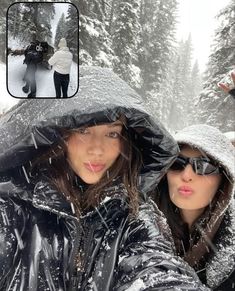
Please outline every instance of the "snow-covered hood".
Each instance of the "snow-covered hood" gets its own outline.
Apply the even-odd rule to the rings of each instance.
[[[175,136],[176,141],[180,144],[187,144],[199,149],[222,165],[226,172],[227,179],[229,182],[226,188],[225,199],[221,197],[218,206],[212,216],[209,227],[214,227],[217,219],[223,216],[222,222],[218,230],[216,247],[217,251],[212,256],[209,263],[206,267],[207,281],[208,285],[212,288],[219,286],[229,275],[235,269],[235,220],[234,199],[235,187],[235,149],[228,138],[216,128],[208,125],[199,124],[190,126],[178,132]]]
[[[150,115],[150,111],[145,108],[143,99],[121,79],[109,69],[94,67],[80,67],[80,84],[78,92],[74,97],[66,99],[33,99],[20,102],[5,114],[0,120],[0,173],[13,168],[22,166],[26,163],[38,156],[54,143],[58,142],[61,137],[58,128],[65,128],[69,129],[80,127],[84,125],[95,125],[117,120],[120,114],[124,115],[134,143],[141,149],[143,156],[143,166],[140,175],[140,190],[145,193],[155,188],[157,181],[163,176],[178,153],[178,147],[176,143],[170,135],[156,118]]]
[[[185,143],[197,148],[203,151],[215,160],[219,162],[224,168],[227,172],[232,180],[231,182],[234,183],[235,175],[235,149],[230,142],[226,136],[220,132],[217,128],[207,125],[201,124],[193,125],[186,128],[182,130],[175,135],[175,138],[178,143]]]

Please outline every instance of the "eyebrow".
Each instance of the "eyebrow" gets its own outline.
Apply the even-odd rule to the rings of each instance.
[[[123,123],[118,121],[116,122],[115,122],[111,124],[108,125],[108,127],[113,127],[122,126],[123,124]]]

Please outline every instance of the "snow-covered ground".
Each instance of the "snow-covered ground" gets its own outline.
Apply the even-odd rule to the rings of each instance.
[[[8,56],[8,89],[9,93],[15,97],[26,98],[28,94],[25,94],[22,90],[22,88],[26,83],[22,80],[25,73],[26,67],[25,63],[23,65],[24,56]],[[36,82],[37,90],[36,97],[48,98],[55,97],[55,92],[53,78],[53,73],[54,73],[53,69],[49,70],[44,67],[39,65],[36,72]],[[70,76],[70,81],[68,91],[68,96],[71,97],[76,93],[78,84],[78,71],[77,64],[73,62],[71,69]]]
[[[0,62],[0,114],[4,111],[5,111],[11,107],[19,101],[19,99],[14,98],[8,93],[6,85],[6,65]]]

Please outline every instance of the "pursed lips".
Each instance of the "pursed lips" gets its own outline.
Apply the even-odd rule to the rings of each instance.
[[[193,189],[191,187],[187,186],[181,186],[178,188],[178,192],[182,195],[185,196],[189,196],[193,194]]]
[[[103,163],[95,163],[91,162],[93,163],[87,162],[89,163],[84,163],[85,168],[92,172],[98,173],[99,172],[103,171],[105,168],[105,164]]]

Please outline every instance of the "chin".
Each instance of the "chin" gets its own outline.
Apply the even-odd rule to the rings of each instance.
[[[88,181],[84,181],[85,183],[89,185],[93,185],[99,182],[99,180],[92,181],[90,180]]]
[[[89,177],[84,177],[80,176],[80,177],[85,183],[90,185],[98,183],[100,181],[101,177],[91,177],[87,178]]]

